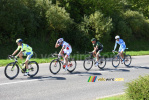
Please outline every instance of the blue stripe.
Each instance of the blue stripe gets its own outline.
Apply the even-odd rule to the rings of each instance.
[[[28,45],[27,46],[28,48]]]
[[[29,57],[29,61],[33,55],[33,54]]]
[[[97,77],[97,75],[94,80],[94,83],[96,81]]]
[[[22,49],[23,47],[23,42],[22,44]]]
[[[32,53],[30,52],[25,53],[28,55],[29,55]]]

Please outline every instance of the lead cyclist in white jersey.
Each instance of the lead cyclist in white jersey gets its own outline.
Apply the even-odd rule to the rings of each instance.
[[[113,52],[114,52],[117,46],[118,43],[120,45],[119,50],[120,56],[123,60],[122,61],[124,64],[124,57],[123,52],[125,51],[126,47],[125,42],[123,41],[124,40],[119,38],[121,37],[117,35],[115,38],[116,40]]]
[[[62,56],[64,60],[65,70],[69,69],[68,68],[68,58],[70,55],[72,51],[71,45],[69,43],[65,42],[63,38],[59,38],[56,43],[55,46],[55,48],[58,48],[61,44],[62,48],[59,53],[59,56]],[[65,56],[63,55],[66,54]]]

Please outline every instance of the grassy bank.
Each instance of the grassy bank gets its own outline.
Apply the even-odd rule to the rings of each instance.
[[[32,58],[31,61],[37,61],[39,63],[49,63],[55,58],[51,57],[46,56],[48,57],[46,57],[45,55],[45,58]],[[148,55],[149,55],[149,51],[129,51],[126,53],[132,56]],[[75,54],[71,55],[71,57],[77,60],[84,60],[87,56],[88,58],[89,54]],[[0,66],[5,66],[9,63],[14,61],[13,60],[3,59],[1,59],[0,62]],[[105,53],[101,53],[101,55],[110,58],[108,57],[112,57],[115,55],[111,52],[107,52]]]
[[[123,95],[121,95],[110,97],[99,99],[97,100],[127,100],[126,96],[125,95],[124,93]]]

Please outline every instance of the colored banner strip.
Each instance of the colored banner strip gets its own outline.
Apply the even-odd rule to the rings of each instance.
[[[97,77],[96,75],[94,81],[95,82],[97,78]]]
[[[93,77],[92,75],[89,81],[90,82],[92,82]]]
[[[89,83],[91,77],[91,75],[88,80]]]

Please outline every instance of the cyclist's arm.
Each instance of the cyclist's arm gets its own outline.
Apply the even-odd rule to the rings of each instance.
[[[55,48],[58,48],[60,46],[56,41]]]
[[[61,49],[59,54],[61,54],[63,51],[65,46],[63,46],[62,49]]]
[[[114,52],[116,48],[117,47],[117,43],[115,41]]]
[[[16,56],[17,57],[22,53],[22,49]]]
[[[12,55],[13,56],[19,51],[17,50],[15,50]]]
[[[98,49],[98,46],[94,47],[93,53],[94,52]]]

